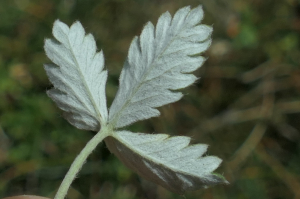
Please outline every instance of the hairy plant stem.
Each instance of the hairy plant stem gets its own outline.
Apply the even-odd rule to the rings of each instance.
[[[109,128],[102,127],[100,131],[90,140],[82,150],[80,153],[73,162],[69,170],[65,176],[54,198],[55,199],[64,199],[67,194],[68,190],[70,186],[77,174],[80,170],[85,162],[87,158],[101,141],[106,137],[112,134],[114,132]]]

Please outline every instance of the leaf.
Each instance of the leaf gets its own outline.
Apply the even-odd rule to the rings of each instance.
[[[200,54],[210,46],[212,28],[208,26],[199,24],[204,16],[201,6],[191,10],[190,7],[185,7],[177,11],[173,18],[167,11],[159,18],[156,28],[149,22],[144,28],[139,38],[135,37],[131,44],[128,55],[121,73],[119,89],[108,114],[106,103],[105,88],[107,77],[107,72],[104,68],[104,59],[102,51],[97,52],[95,40],[91,34],[86,35],[82,25],[76,21],[70,28],[58,20],[54,23],[53,32],[55,39],[46,39],[45,44],[45,50],[47,55],[53,63],[45,65],[45,69],[50,80],[55,87],[47,92],[48,94],[64,112],[65,116],[71,124],[81,129],[99,131],[86,146],[75,160],[67,176],[67,183],[71,183],[89,153],[104,139],[110,151],[114,153],[123,163],[143,177],[160,185],[173,192],[181,194],[188,190],[193,190],[221,183],[229,183],[220,175],[212,173],[221,164],[221,159],[214,156],[203,156],[207,149],[207,145],[200,144],[189,146],[190,138],[183,136],[170,137],[165,134],[154,134],[132,133],[128,131],[118,131],[119,128],[124,127],[136,121],[160,115],[156,108],[178,100],[182,97],[182,93],[175,91],[193,84],[197,79],[194,75],[190,74],[202,65],[205,60]],[[65,186],[58,191],[58,197],[63,198],[66,193]]]
[[[96,53],[96,42],[91,34],[85,35],[85,32],[80,22],[75,22],[70,28],[66,25],[58,20],[54,22],[53,31],[54,39],[46,39],[44,47],[47,55],[54,64],[45,64],[45,69],[50,80],[55,87],[47,92],[50,97],[55,101],[59,108],[65,111],[64,115],[69,122],[78,128],[88,130],[100,131],[100,124],[103,125],[107,122],[108,113],[106,103],[105,86],[107,78],[107,71],[103,70],[104,66],[104,59],[102,51]]]
[[[202,156],[206,151],[208,146],[203,144],[192,145],[188,146],[190,139],[189,137],[181,136],[170,137],[165,134],[152,134],[134,133],[127,131],[118,131],[111,137],[107,137],[105,141],[110,151],[116,155],[125,165],[136,172],[141,176],[148,180],[158,184],[175,193],[182,194],[186,191],[193,190],[221,183],[227,184],[228,183],[221,175],[211,173],[222,163],[220,158],[213,156]]]
[[[164,13],[159,19],[155,29],[151,22],[146,24],[140,36],[133,39],[129,51],[128,56],[121,73],[119,89],[110,109],[109,116],[109,122],[116,128],[120,128],[128,125],[136,121],[141,120],[160,115],[160,112],[155,108],[177,101],[182,97],[182,93],[173,91],[189,86],[197,80],[195,76],[189,73],[194,71],[202,65],[205,60],[200,54],[206,50],[210,45],[211,41],[210,36],[212,31],[211,27],[199,24],[203,17],[203,11],[201,6],[191,10],[190,7],[185,7],[177,11],[172,20],[169,12]]]

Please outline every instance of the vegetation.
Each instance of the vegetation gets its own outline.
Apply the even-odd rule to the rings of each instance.
[[[25,193],[53,197],[63,177],[76,155],[95,133],[77,130],[61,117],[62,113],[44,93],[52,87],[41,65],[48,61],[43,50],[44,38],[50,38],[53,22],[58,18],[70,25],[76,20],[81,21],[87,32],[91,32],[97,40],[97,46],[105,51],[106,67],[110,74],[107,84],[108,105],[110,105],[118,87],[118,77],[130,43],[133,36],[140,34],[142,25],[149,20],[155,22],[158,16],[168,9],[173,14],[178,8],[188,5],[195,6],[202,4],[206,14],[204,24],[214,24],[213,43],[206,55],[208,59],[196,75],[202,77],[199,81],[183,92],[186,96],[180,101],[159,109],[163,116],[144,122],[139,122],[129,128],[133,131],[166,133],[174,135],[193,136],[193,143],[205,143],[210,145],[209,153],[217,155],[225,161],[219,170],[231,184],[227,186],[218,186],[208,189],[187,193],[185,198],[293,198],[300,197],[300,186],[299,181],[300,147],[299,143],[300,117],[300,72],[299,68],[300,58],[299,38],[300,24],[300,3],[295,0],[278,1],[240,0],[227,1],[223,0],[206,1],[136,0],[85,0],[68,0],[64,1],[54,0],[0,1],[0,127],[0,198]],[[129,198],[153,198],[164,199],[181,197],[140,178],[128,169],[108,151],[104,145],[100,145],[89,158],[78,177],[74,182],[68,196],[70,199],[89,198]]]

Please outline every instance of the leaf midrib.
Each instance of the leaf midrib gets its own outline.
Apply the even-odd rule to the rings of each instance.
[[[97,107],[92,94],[88,86],[83,74],[81,70],[81,68],[78,62],[72,47],[70,39],[69,34],[67,36],[68,40],[69,48],[73,57],[75,64],[76,65],[80,75],[83,82],[83,84],[87,91],[94,108],[98,116],[100,125],[101,126],[105,125],[105,120],[104,122],[100,112]],[[85,35],[82,42],[83,44],[85,37],[86,39],[86,35]],[[93,59],[97,53],[96,51]],[[69,31],[68,34],[70,31],[69,29]],[[76,36],[77,38],[77,33]]]

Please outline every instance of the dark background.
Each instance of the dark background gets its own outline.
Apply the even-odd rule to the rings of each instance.
[[[150,20],[155,23],[160,14],[168,10],[173,14],[179,8],[187,5],[196,6],[202,3],[205,13],[204,24],[213,25],[214,29],[212,47],[204,54],[209,59],[195,74],[201,78],[198,82],[183,91],[186,96],[180,101],[160,108],[161,117],[137,123],[127,129],[138,132],[152,132],[191,136],[194,143],[205,143],[211,145],[207,154],[219,156],[225,161],[217,171],[225,176],[231,184],[226,186],[221,185],[204,190],[186,193],[185,198],[222,199],[255,199],[259,198],[274,199],[300,198],[300,133],[300,72],[299,68],[300,52],[299,44],[300,20],[300,3],[296,0],[211,0],[207,1],[185,0],[42,0],[0,0],[0,193],[0,197],[22,194],[32,194],[53,197],[61,181],[75,157],[95,133],[78,130],[63,119],[61,112],[44,92],[51,87],[43,67],[43,63],[49,62],[43,50],[44,39],[51,37],[52,24],[58,18],[69,25],[77,20],[81,21],[87,32],[91,32],[96,38],[98,48],[104,51],[109,77],[107,85],[108,106],[112,102],[118,86],[118,78],[132,37],[139,34],[144,24]],[[117,158],[110,154],[104,144],[100,144],[89,158],[73,184],[68,196],[72,199],[164,199],[183,198],[140,178],[124,166]]]

